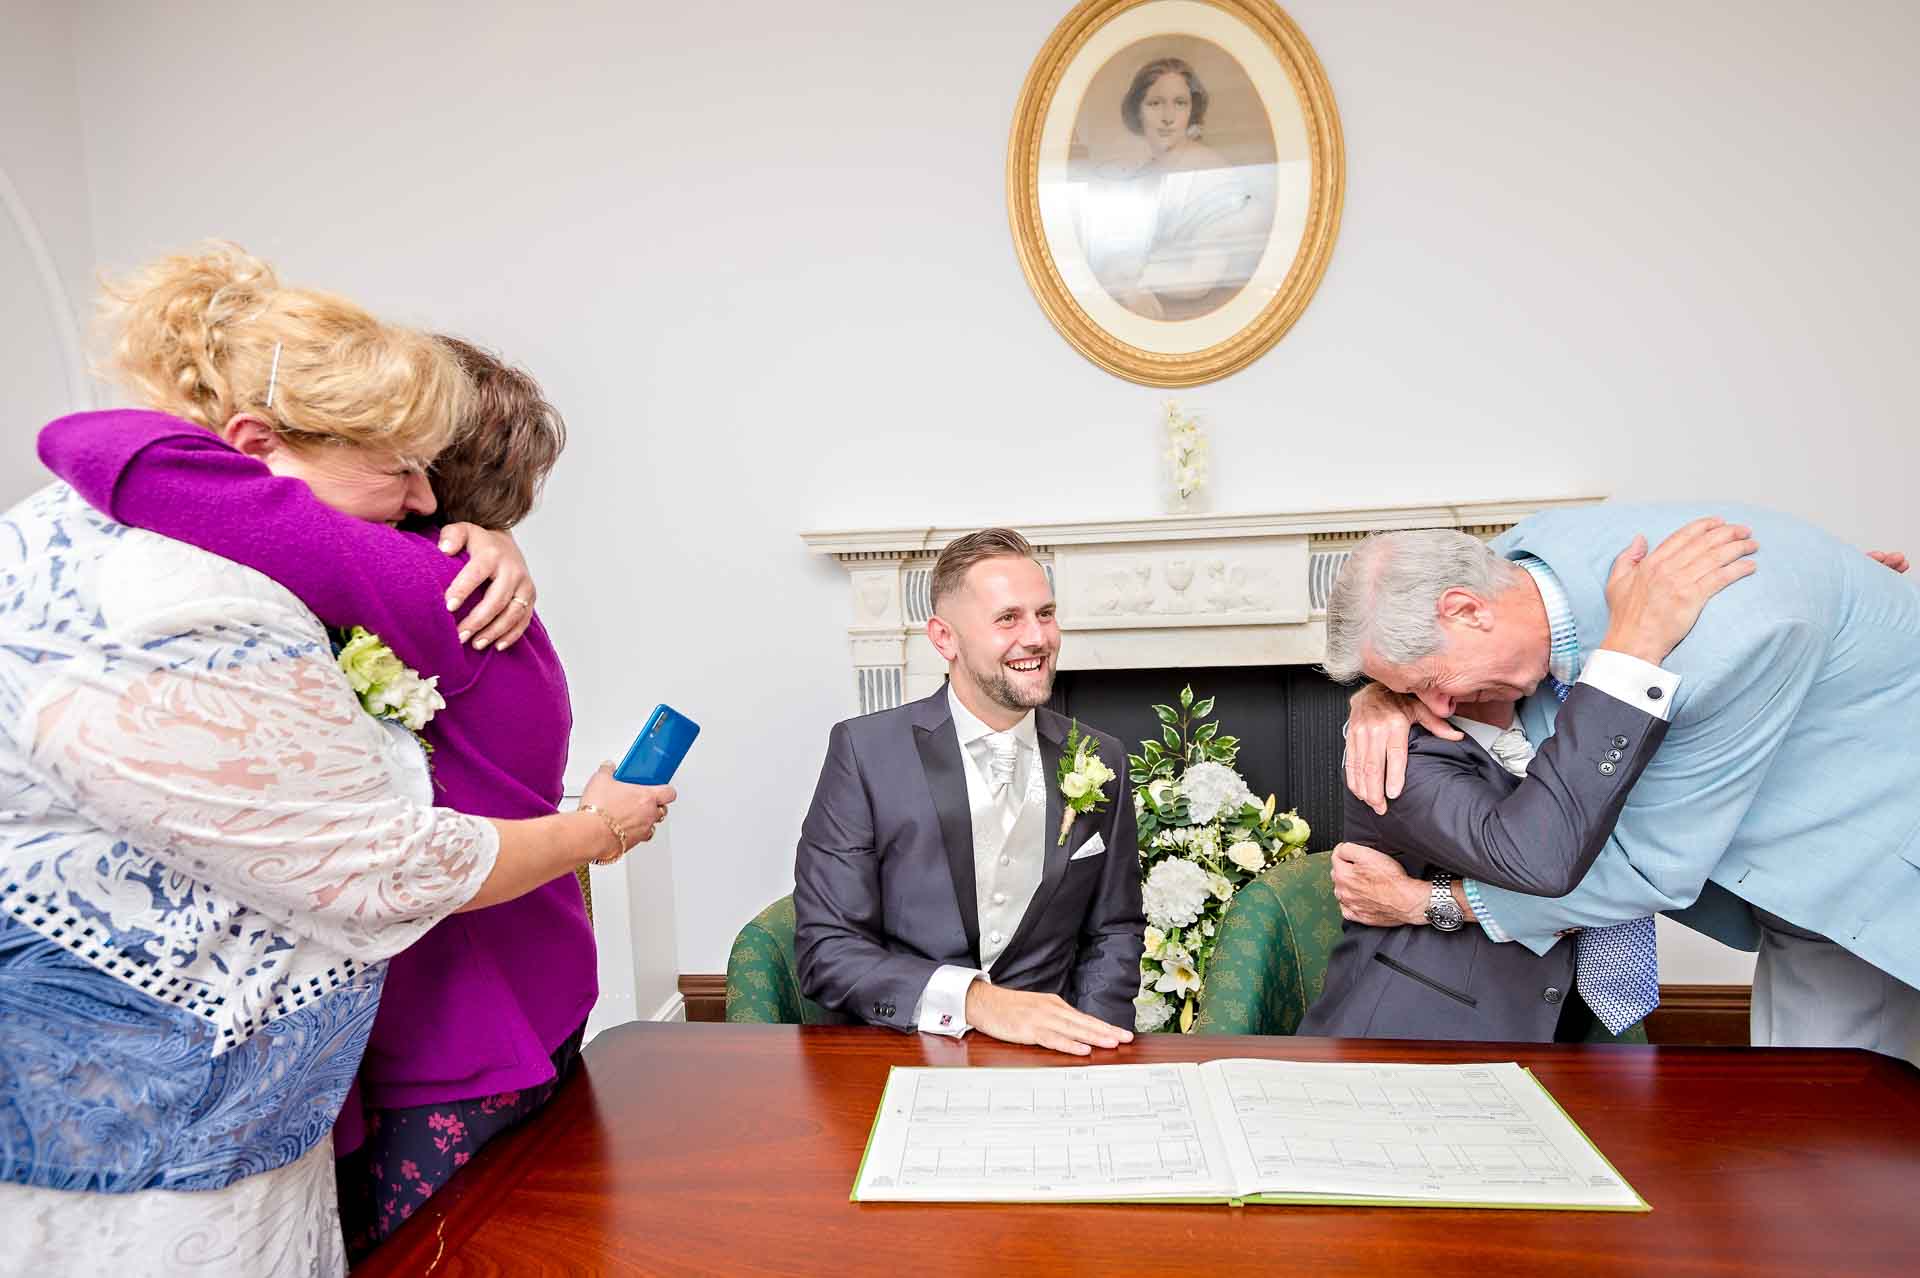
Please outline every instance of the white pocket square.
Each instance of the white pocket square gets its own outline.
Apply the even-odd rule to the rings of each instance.
[[[1097,833],[1091,837],[1078,849],[1072,853],[1069,860],[1074,861],[1102,854],[1106,850],[1102,836]]]

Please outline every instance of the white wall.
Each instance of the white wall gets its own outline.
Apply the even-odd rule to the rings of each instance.
[[[619,751],[654,702],[669,701],[707,725],[681,776],[672,864],[681,967],[718,972],[738,924],[790,886],[792,845],[830,722],[851,712],[844,577],[800,546],[806,527],[1134,515],[1153,510],[1149,433],[1161,395],[1098,372],[1052,331],[1027,292],[1008,243],[1002,173],[1010,111],[1026,70],[1067,1],[983,0],[960,8],[854,0],[713,5],[391,6],[358,0],[294,11],[209,3],[88,6],[76,31],[96,256],[118,267],[209,234],[238,238],[301,280],[491,342],[536,371],[571,417],[575,440],[527,537],[575,689],[575,772]],[[1908,226],[1920,187],[1910,66],[1920,11],[1896,0],[1855,0],[1839,22],[1794,3],[1636,0],[1600,7],[1563,0],[1298,0],[1287,7],[1319,49],[1339,99],[1350,154],[1346,222],[1320,295],[1280,347],[1241,375],[1182,396],[1214,424],[1220,510],[1609,492],[1628,497],[1738,495],[1810,514],[1865,544],[1920,547],[1909,489],[1920,451],[1905,405],[1920,254]],[[1712,960],[1677,954],[1667,980],[1721,980]]]
[[[48,479],[33,452],[33,427],[65,412],[92,405],[80,341],[83,309],[89,296],[93,252],[68,6],[53,0],[0,0],[0,185],[0,377],[0,495],[1,511]]]

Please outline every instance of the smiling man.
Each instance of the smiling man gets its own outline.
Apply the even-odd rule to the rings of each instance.
[[[829,1008],[878,1025],[957,1036],[976,1028],[992,1037],[1082,1055],[1130,1040],[1144,930],[1132,801],[1118,775],[1107,783],[1104,809],[1065,821],[1057,771],[1070,724],[1044,706],[1051,694],[1060,640],[1052,589],[1027,540],[1012,530],[990,529],[958,539],[941,551],[932,576],[928,638],[948,664],[948,684],[927,699],[837,724],[795,855],[796,951],[802,994]],[[1109,768],[1121,773],[1125,754],[1117,739],[1084,726]]]

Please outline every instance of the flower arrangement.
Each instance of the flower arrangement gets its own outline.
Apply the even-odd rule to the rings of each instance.
[[[1207,483],[1209,446],[1204,427],[1198,419],[1184,413],[1176,401],[1168,400],[1164,408],[1164,429],[1168,441],[1164,456],[1168,469],[1168,500],[1170,509],[1175,513],[1184,512],[1198,500]]]
[[[1196,701],[1190,686],[1181,691],[1178,707],[1157,704],[1153,708],[1162,725],[1162,739],[1142,742],[1142,754],[1128,756],[1136,813],[1146,926],[1140,993],[1135,1001],[1137,1031],[1191,1030],[1200,990],[1226,908],[1237,890],[1274,863],[1303,856],[1311,828],[1294,811],[1278,812],[1274,795],[1260,803],[1234,768],[1239,739],[1220,735],[1218,722],[1201,722],[1214,712],[1214,697]]]

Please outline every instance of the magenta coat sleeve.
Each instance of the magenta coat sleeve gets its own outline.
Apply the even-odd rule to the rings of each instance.
[[[39,436],[39,455],[47,468],[114,521],[188,543],[263,573],[289,590],[329,627],[363,626],[389,644],[402,661],[426,676],[440,675],[443,696],[463,690],[493,653],[475,652],[459,642],[457,619],[445,608],[445,591],[464,560],[441,554],[431,539],[340,513],[320,501],[302,480],[274,476],[263,464],[233,449],[207,430],[168,415],[147,411],[117,410],[71,415],[47,425]]]

